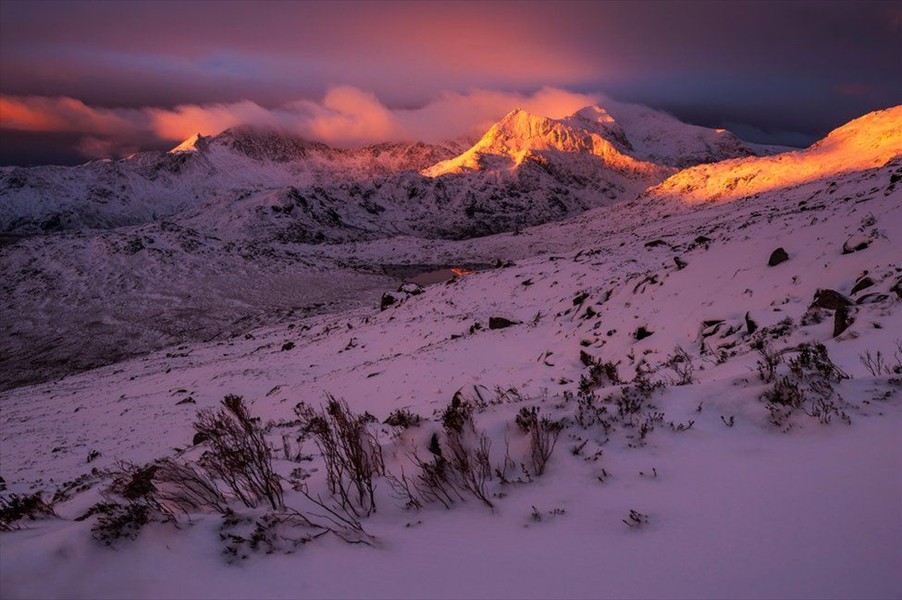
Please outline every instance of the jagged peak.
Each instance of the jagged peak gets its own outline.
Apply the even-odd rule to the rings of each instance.
[[[169,153],[172,154],[186,152],[193,152],[202,151],[208,144],[210,138],[204,136],[200,133],[196,133],[179,144],[170,150]]]
[[[656,170],[656,166],[635,159],[623,152],[630,147],[620,131],[611,136],[609,131],[587,126],[589,117],[582,118],[586,122],[578,123],[571,119],[553,119],[533,114],[517,107],[492,126],[478,142],[460,156],[434,165],[420,173],[431,177],[467,171],[489,170],[514,168],[539,155],[545,153],[591,156],[602,161],[611,168],[626,173],[650,172]],[[600,119],[606,112],[599,107],[586,113]]]

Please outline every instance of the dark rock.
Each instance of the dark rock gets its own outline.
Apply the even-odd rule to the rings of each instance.
[[[595,361],[594,361],[593,357],[586,352],[582,350],[580,352],[580,361],[585,367],[589,367],[593,365]]]
[[[844,255],[863,250],[869,247],[870,239],[867,238],[861,235],[852,235],[843,245],[842,254]]]
[[[836,310],[834,316],[834,326],[833,337],[837,337],[850,327],[854,320],[850,314],[849,308],[844,306]]]
[[[192,442],[192,446],[196,446],[208,440],[210,438],[206,434],[199,432],[194,435]]]
[[[422,294],[424,291],[423,287],[415,283],[408,282],[403,284],[398,288],[398,292],[410,295],[411,296]]]
[[[579,294],[573,299],[573,306],[578,306],[582,304],[589,296],[588,292],[584,292]]]
[[[772,267],[780,264],[789,260],[789,256],[787,252],[781,247],[772,252],[768,261],[768,266]]]
[[[705,236],[699,236],[692,242],[695,244],[705,244],[709,243],[713,241],[712,239]]]
[[[836,291],[827,289],[818,289],[815,293],[813,302],[810,307],[824,308],[831,310],[837,310],[848,307],[852,305],[852,301]]]
[[[489,317],[489,329],[492,330],[501,329],[522,323],[519,321],[514,321],[507,319],[503,317]]]
[[[745,320],[748,332],[751,336],[758,328],[757,324],[750,316],[750,312],[745,313]]]
[[[686,267],[688,263],[687,263],[678,256],[675,256],[673,260],[676,266],[677,270],[681,270],[685,268]]]
[[[850,294],[854,294],[862,290],[875,285],[874,280],[869,277],[865,276],[858,280],[852,289]]]
[[[475,322],[469,329],[469,333],[472,334],[478,331],[481,331],[483,328],[482,324],[478,322]]]
[[[292,350],[295,346],[294,342],[290,341],[288,341],[283,344],[281,348],[282,351],[287,351]]]
[[[177,403],[176,405],[194,404],[196,403],[193,397],[188,397],[178,402]]]
[[[870,304],[882,302],[887,300],[891,297],[887,294],[879,293],[869,293],[862,296],[856,300],[856,305]]]
[[[662,246],[668,246],[667,242],[666,242],[662,240],[658,239],[645,243],[644,245],[645,247],[650,248]]]
[[[900,298],[902,298],[902,278],[900,278],[890,289],[890,291],[894,292]]]
[[[643,326],[638,328],[634,335],[636,340],[641,340],[650,336],[654,333]]]
[[[392,295],[386,292],[382,295],[380,303],[380,310],[385,310],[396,303],[397,299]]]

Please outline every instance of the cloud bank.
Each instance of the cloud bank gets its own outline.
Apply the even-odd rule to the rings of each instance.
[[[156,143],[167,142],[177,143],[196,133],[214,135],[230,127],[248,125],[278,129],[306,138],[338,146],[353,146],[389,141],[436,141],[480,134],[506,113],[518,107],[542,116],[559,118],[600,100],[601,95],[577,93],[547,86],[531,94],[489,90],[474,90],[466,93],[444,92],[425,105],[415,108],[394,109],[386,106],[372,93],[350,86],[337,86],[330,89],[320,101],[298,100],[269,109],[249,100],[228,103],[186,104],[169,109],[156,107],[130,108],[92,107],[77,99],[66,97],[0,95],[0,129],[42,133],[69,133],[82,135],[76,148],[82,155],[92,158],[119,157]]]

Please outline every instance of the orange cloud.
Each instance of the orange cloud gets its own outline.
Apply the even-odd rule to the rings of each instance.
[[[467,93],[445,92],[422,107],[411,109],[389,109],[373,94],[347,85],[331,88],[321,101],[299,100],[274,108],[265,108],[252,101],[196,105],[182,105],[169,109],[150,107],[135,109],[112,109],[91,107],[76,99],[64,97],[0,96],[0,128],[36,132],[60,132],[81,133],[86,136],[81,145],[86,155],[96,158],[109,148],[109,155],[117,155],[117,147],[133,151],[137,139],[178,142],[198,133],[213,135],[233,126],[248,125],[280,129],[311,139],[341,146],[348,146],[390,141],[415,140],[434,141],[481,133],[510,110],[519,107],[536,114],[557,118],[599,101],[599,95],[575,93],[555,88],[543,88],[531,94],[485,90],[474,90]]]
[[[140,120],[141,112],[129,109],[95,109],[76,99],[64,97],[20,96],[0,95],[0,128],[24,131],[89,132],[104,135],[111,135],[122,129],[130,130],[134,128],[136,119]]]

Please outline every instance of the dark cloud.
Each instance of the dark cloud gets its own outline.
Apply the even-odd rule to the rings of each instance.
[[[373,94],[389,111],[433,105],[443,93],[465,93],[476,89],[529,95],[545,86],[592,94],[603,91],[618,99],[646,103],[696,123],[717,127],[732,123],[763,140],[814,140],[838,125],[865,112],[902,102],[902,46],[898,40],[902,10],[893,2],[504,2],[494,3],[72,2],[24,2],[5,0],[0,6],[0,93],[10,97],[69,97],[95,109],[171,109],[180,105],[215,105],[247,102],[272,110],[300,101],[318,102],[337,86],[350,86]],[[0,149],[4,163],[35,160],[41,134],[34,133],[27,144],[4,129]],[[90,129],[72,145],[98,152],[114,143]],[[59,159],[58,137],[46,137],[47,158]],[[71,146],[69,162],[83,159]]]

